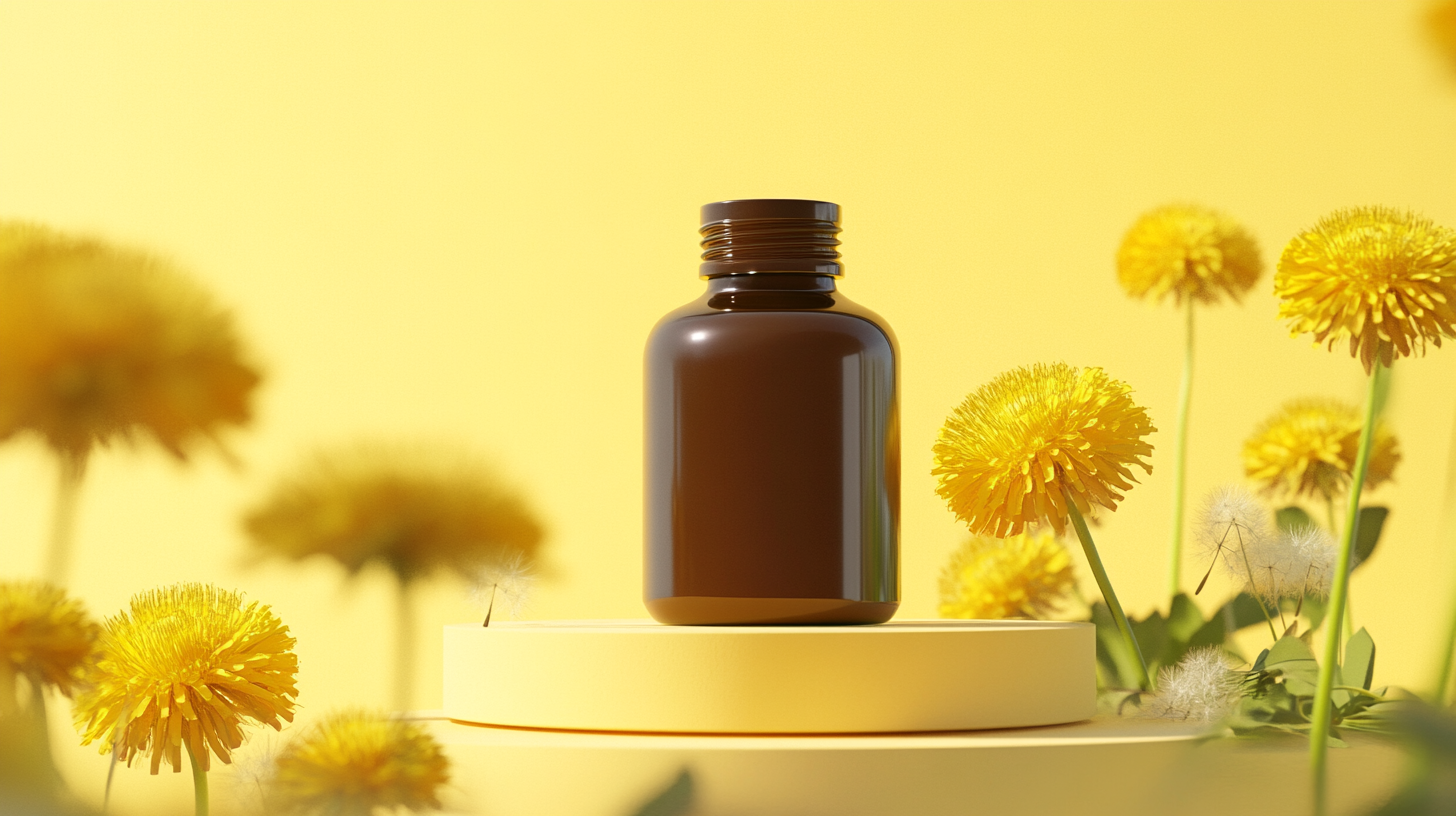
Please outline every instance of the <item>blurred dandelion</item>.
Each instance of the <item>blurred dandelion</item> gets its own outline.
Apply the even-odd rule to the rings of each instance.
[[[1243,445],[1244,472],[1268,493],[1293,497],[1318,498],[1328,504],[1347,491],[1356,462],[1362,418],[1357,407],[1336,400],[1315,398],[1289,401],[1262,423]],[[1382,423],[1376,425],[1363,486],[1373,488],[1391,480],[1401,457],[1396,438]]]
[[[284,748],[277,759],[269,794],[271,812],[312,816],[370,816],[381,810],[402,808],[408,811],[440,809],[439,790],[449,779],[449,764],[440,745],[419,724],[357,710],[335,713]]]
[[[940,617],[966,619],[1045,618],[1065,602],[1076,586],[1068,551],[1049,530],[1017,535],[1001,540],[986,536],[971,536],[955,551],[940,577]]]
[[[414,620],[409,594],[414,581],[438,570],[450,570],[469,580],[483,565],[504,563],[517,556],[526,565],[535,559],[544,537],[543,525],[525,500],[487,466],[451,450],[382,444],[367,444],[316,455],[290,476],[281,480],[264,500],[245,515],[243,526],[255,545],[269,553],[292,559],[326,555],[353,575],[371,563],[389,568],[397,580],[399,625],[395,672],[395,707],[405,711],[412,700]]]
[[[25,764],[32,767],[23,783],[35,792],[51,792],[61,789],[62,779],[54,764],[49,735],[45,688],[53,688],[69,698],[76,691],[86,670],[96,660],[100,628],[80,603],[55,586],[38,582],[0,582],[0,717],[9,719],[29,756]],[[29,709],[19,709],[17,679],[25,678],[29,693]]]
[[[1159,673],[1158,692],[1143,705],[1142,714],[1152,718],[1208,723],[1218,722],[1233,713],[1241,698],[1240,675],[1230,668],[1221,649],[1214,645],[1191,650],[1176,665],[1165,667]]]
[[[96,657],[100,626],[90,618],[81,601],[70,598],[58,587],[38,582],[2,582],[0,586],[0,683],[8,676],[11,683],[5,695],[0,697],[0,708],[14,701],[13,679],[25,677],[35,694],[49,685],[68,697],[73,695],[87,667]]]
[[[1133,483],[1132,464],[1151,472],[1151,466],[1141,459],[1153,451],[1142,438],[1155,430],[1144,409],[1131,402],[1129,386],[1106,375],[1101,368],[1080,369],[1058,363],[1025,367],[1002,374],[967,397],[947,419],[934,446],[935,464],[932,474],[939,477],[937,492],[974,534],[988,534],[1000,538],[1021,533],[1029,523],[1046,522],[1060,534],[1069,520],[1078,536],[1094,576],[1128,649],[1137,659],[1142,689],[1152,686],[1139,649],[1083,517],[1097,505],[1113,510]]]
[[[1257,242],[1241,224],[1219,211],[1193,204],[1173,204],[1155,208],[1142,215],[1126,233],[1117,255],[1118,279],[1130,296],[1159,301],[1170,295],[1179,305],[1190,299],[1212,305],[1225,296],[1237,302],[1263,274],[1263,263]]]
[[[1221,212],[1193,204],[1173,204],[1154,209],[1142,215],[1126,234],[1117,256],[1119,280],[1130,296],[1158,301],[1169,295],[1184,309],[1184,361],[1174,445],[1174,490],[1168,578],[1170,599],[1181,591],[1181,583],[1186,485],[1186,455],[1194,356],[1194,303],[1213,304],[1225,297],[1237,302],[1263,274],[1263,263],[1257,242],[1241,224]]]
[[[207,773],[213,754],[226,764],[243,741],[242,725],[265,724],[277,730],[294,715],[298,661],[292,650],[296,641],[268,606],[254,602],[244,605],[241,595],[209,585],[180,584],[135,595],[127,609],[106,621],[101,639],[103,655],[86,677],[87,686],[78,697],[74,714],[83,745],[102,740],[101,749],[130,764],[137,755],[148,755],[153,775],[164,761],[180,773],[182,748],[186,749],[192,768],[199,814],[207,812]]]
[[[1430,4],[1425,19],[1428,34],[1432,43],[1446,60],[1452,69],[1456,71],[1456,0],[1442,0]]]
[[[251,396],[261,376],[246,358],[230,317],[201,287],[160,258],[24,222],[0,221],[0,441],[25,432],[40,437],[58,457],[60,476],[46,575],[54,583],[63,583],[69,566],[73,520],[79,486],[92,451],[115,441],[149,439],[182,461],[199,441],[218,445],[222,430],[249,421]]]

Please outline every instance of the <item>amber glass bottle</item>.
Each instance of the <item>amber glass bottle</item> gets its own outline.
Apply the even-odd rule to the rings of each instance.
[[[882,623],[898,608],[899,449],[897,344],[882,318],[842,296],[835,284],[843,273],[838,254],[839,206],[821,201],[760,199],[717,202],[701,208],[704,296],[664,317],[651,332],[646,349],[646,434],[645,603],[653,618],[668,624]]]

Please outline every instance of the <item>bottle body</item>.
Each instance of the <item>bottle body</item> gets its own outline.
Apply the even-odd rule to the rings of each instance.
[[[660,320],[648,340],[646,356],[646,435],[645,602],[654,619],[671,624],[875,623],[890,619],[898,605],[899,452],[897,347],[885,321],[838,293],[833,275],[801,274],[727,275],[710,279],[706,295]]]

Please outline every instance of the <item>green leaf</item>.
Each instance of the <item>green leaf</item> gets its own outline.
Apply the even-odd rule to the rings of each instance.
[[[1186,593],[1180,592],[1173,598],[1167,623],[1167,634],[1173,640],[1187,644],[1205,623],[1201,612]]]
[[[1096,628],[1096,642],[1097,660],[1104,676],[1104,682],[1111,682],[1118,687],[1131,689],[1139,687],[1136,659],[1128,649],[1107,606],[1099,601],[1092,605],[1092,621]]]
[[[1364,627],[1351,636],[1346,646],[1344,665],[1340,667],[1341,684],[1370,690],[1375,656],[1375,643]]]
[[[1149,672],[1156,671],[1156,666],[1161,665],[1169,643],[1167,624],[1159,612],[1154,611],[1146,619],[1130,621],[1134,636],[1144,657],[1156,665],[1149,665]]]
[[[1319,596],[1307,595],[1301,604],[1302,614],[1308,619],[1310,627],[1308,631],[1312,632],[1318,629],[1324,620],[1327,609],[1327,601]]]
[[[1225,605],[1225,609],[1230,610],[1233,618],[1233,626],[1229,627],[1229,631],[1237,631],[1253,625],[1262,625],[1266,622],[1265,614],[1261,610],[1260,602],[1248,593],[1241,592]]]
[[[1388,508],[1376,506],[1360,508],[1354,545],[1352,569],[1361,565],[1372,555],[1380,538],[1389,513]]]
[[[1319,670],[1317,662],[1309,645],[1299,638],[1286,636],[1280,639],[1270,650],[1264,664],[1265,670],[1272,672],[1278,672],[1282,675],[1286,689],[1292,694],[1299,696],[1309,696],[1315,693]]]
[[[1282,532],[1289,532],[1302,527],[1316,526],[1306,511],[1296,506],[1289,506],[1276,511],[1276,522],[1278,529]]]
[[[694,795],[694,781],[690,770],[684,768],[670,785],[634,812],[634,816],[680,816],[687,813],[692,806]]]

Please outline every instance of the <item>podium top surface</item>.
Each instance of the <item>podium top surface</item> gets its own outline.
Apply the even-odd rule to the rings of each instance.
[[[899,633],[949,633],[1061,631],[1093,627],[1091,623],[1062,621],[909,619],[871,625],[745,625],[682,626],[665,625],[649,619],[588,619],[584,620],[492,621],[488,630],[511,631],[672,635],[698,635],[715,636],[728,634],[783,635],[812,635],[819,638],[828,635],[881,636]],[[486,628],[477,623],[450,624],[448,628]]]

